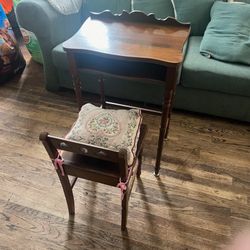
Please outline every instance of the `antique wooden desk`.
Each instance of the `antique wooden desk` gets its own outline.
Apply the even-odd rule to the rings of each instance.
[[[161,114],[161,122],[156,160],[155,169],[155,176],[159,174],[161,158],[164,140],[167,137],[174,94],[180,67],[183,61],[183,47],[190,33],[190,25],[180,23],[171,17],[164,20],[159,20],[155,19],[154,15],[146,15],[141,12],[124,12],[120,15],[114,15],[107,11],[98,14],[92,13],[88,19],[87,19],[77,33],[68,40],[64,42],[63,47],[67,53],[75,91],[78,104],[80,109],[83,103],[82,94],[81,90],[82,86],[79,74],[79,70],[87,70],[94,71],[100,74],[101,91],[103,94],[103,76],[107,75],[117,75],[123,78],[131,78],[143,81],[152,79],[152,83],[160,84],[164,84],[165,88]],[[104,106],[106,102],[103,95],[102,102]]]

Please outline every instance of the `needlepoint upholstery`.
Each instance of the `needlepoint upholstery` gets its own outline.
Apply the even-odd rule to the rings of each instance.
[[[141,110],[137,109],[124,110],[104,109],[100,108],[89,103],[82,106],[77,119],[75,123],[68,134],[67,133],[66,139],[76,141],[93,145],[119,151],[121,149],[127,149],[127,155],[128,165],[132,165],[134,160],[137,148],[137,144],[139,136],[140,127],[142,120]]]
[[[233,3],[215,2],[211,10],[211,20],[207,27],[201,43],[200,50],[201,54],[206,56],[210,58],[210,57],[227,62],[242,63],[250,65],[250,4],[242,3]]]

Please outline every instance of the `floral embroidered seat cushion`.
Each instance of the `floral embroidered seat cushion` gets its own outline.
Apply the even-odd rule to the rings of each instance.
[[[100,108],[89,103],[84,105],[83,105],[79,113],[78,118],[68,134],[67,134],[66,138],[70,140],[77,141],[110,149],[115,150],[126,149],[128,157],[128,165],[132,165],[135,157],[139,135],[140,127],[142,119],[141,111],[137,109],[123,110],[104,109]]]

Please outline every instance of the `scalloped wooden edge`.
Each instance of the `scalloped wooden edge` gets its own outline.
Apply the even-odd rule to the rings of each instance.
[[[157,19],[153,13],[147,14],[143,12],[139,11],[132,11],[130,12],[124,11],[120,14],[114,14],[110,11],[109,10],[105,10],[105,11],[98,13],[94,12],[90,12],[90,17],[93,19],[101,20],[105,19],[109,19],[117,21],[137,22],[141,22],[154,24],[167,25],[178,26],[185,27],[190,29],[190,23],[185,23],[177,21],[176,19],[172,17],[168,17],[164,19]]]

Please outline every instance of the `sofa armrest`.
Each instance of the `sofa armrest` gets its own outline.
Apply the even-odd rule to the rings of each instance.
[[[45,78],[46,84],[47,89],[52,90],[57,90],[59,87],[59,82],[57,78],[57,72],[55,66],[53,65],[51,53],[52,49],[57,45],[70,37],[78,30],[82,23],[84,19],[83,10],[78,13],[70,15],[63,15],[59,13],[45,0],[22,0],[17,6],[16,11],[19,22],[22,27],[34,33],[37,38],[42,51],[44,63]]]

